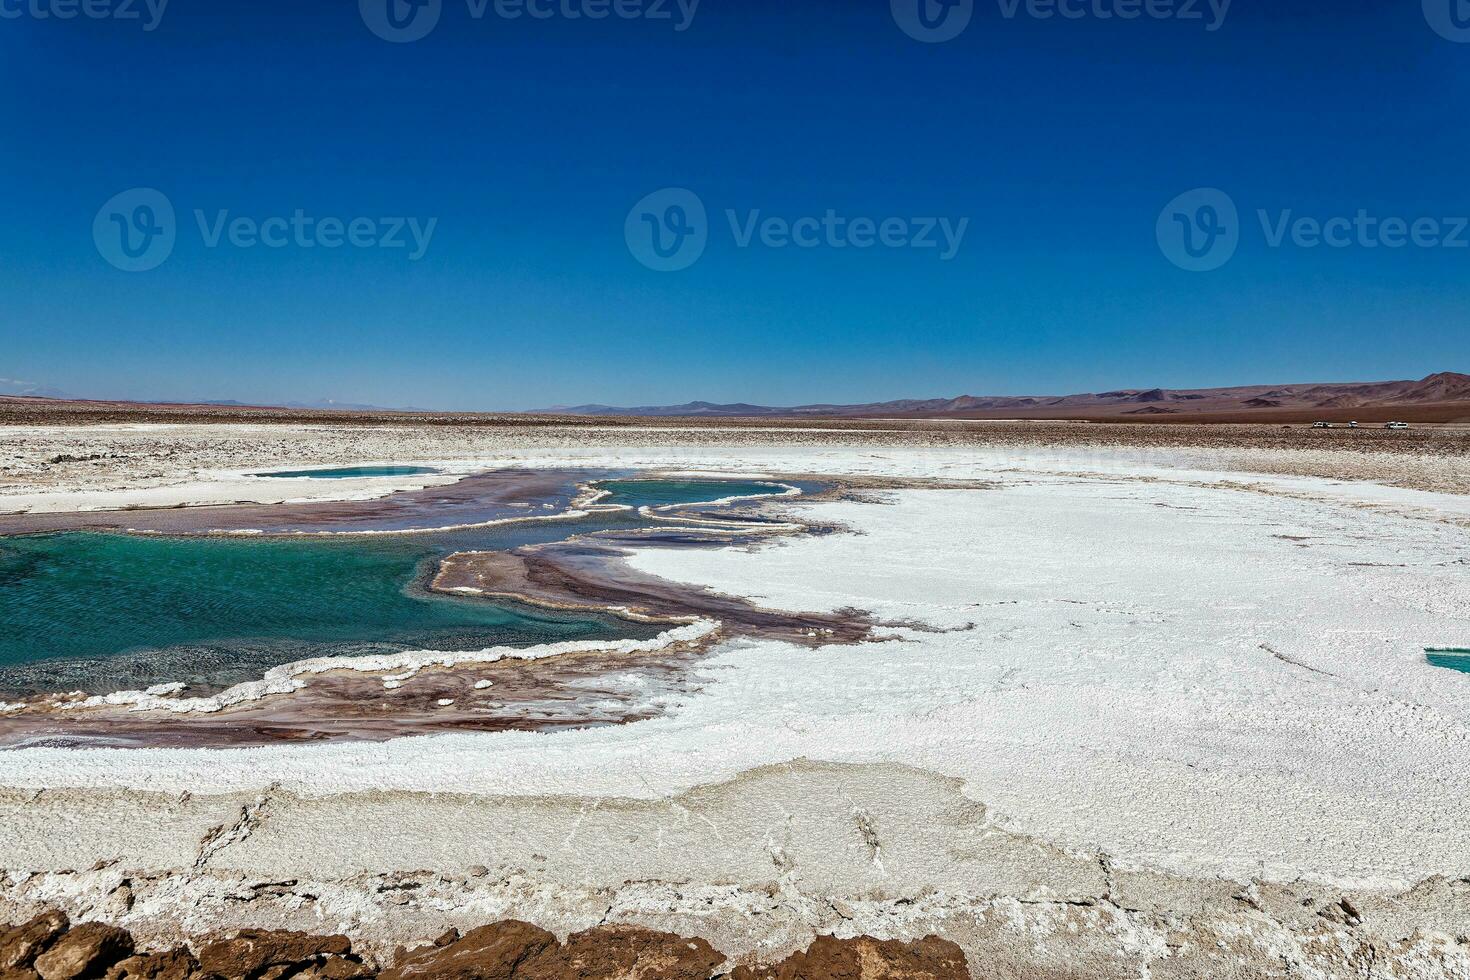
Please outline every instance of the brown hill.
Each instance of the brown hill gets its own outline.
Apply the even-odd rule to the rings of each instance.
[[[1450,421],[1470,419],[1470,375],[1444,372],[1420,380],[1350,383],[1313,383],[1182,390],[1154,388],[1054,396],[963,396],[945,399],[907,400],[849,405],[822,404],[777,408],[745,404],[729,405],[699,402],[670,406],[627,408],[587,405],[553,411],[579,415],[772,417],[963,418],[1075,419],[1142,418],[1175,421],[1299,421],[1315,419],[1377,421]]]

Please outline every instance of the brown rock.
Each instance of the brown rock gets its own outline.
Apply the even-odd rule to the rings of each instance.
[[[825,936],[817,938],[805,952],[796,953],[774,966],[755,968],[740,966],[732,973],[731,980],[881,980],[971,980],[963,951],[954,943],[931,935],[915,942],[881,941],[866,936],[844,941]]]
[[[180,947],[166,952],[136,955],[123,960],[113,966],[106,974],[106,980],[186,980],[198,971],[198,964],[187,948]]]
[[[131,935],[125,930],[104,924],[92,922],[76,926],[59,938],[43,953],[35,959],[34,968],[43,980],[87,980],[94,977],[102,977],[109,968],[132,953],[134,944]]]
[[[341,935],[320,937],[298,932],[251,929],[239,932],[230,938],[208,941],[199,949],[198,960],[202,973],[228,980],[252,980],[274,967],[305,967],[322,958],[333,956],[348,956],[351,952],[350,939]]]
[[[39,975],[33,970],[29,968],[17,968],[8,970],[0,971],[0,980],[40,980]]]
[[[70,924],[67,916],[59,911],[50,911],[37,916],[24,924],[9,928],[0,928],[0,974],[26,967],[59,936],[66,931]]]
[[[626,926],[595,928],[571,935],[565,946],[547,948],[514,973],[516,980],[566,980],[571,977],[592,980],[708,980],[725,958],[702,939],[686,939],[674,934]]]
[[[380,980],[509,980],[522,975],[517,972],[520,966],[545,950],[557,948],[557,941],[552,933],[522,921],[509,920],[472,930],[445,947],[431,946],[407,951],[394,966],[380,975]]]
[[[292,980],[361,980],[374,974],[369,967],[355,959],[338,956],[330,956],[321,962],[310,966],[300,972],[292,974]]]

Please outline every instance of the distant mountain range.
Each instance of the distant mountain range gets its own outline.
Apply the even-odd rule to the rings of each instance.
[[[1156,421],[1227,421],[1296,422],[1317,419],[1332,421],[1357,419],[1367,422],[1394,419],[1429,422],[1470,421],[1470,375],[1442,371],[1419,380],[1352,383],[1312,383],[1200,389],[1123,389],[1098,393],[1026,396],[962,396],[951,398],[899,400],[856,404],[814,404],[786,407],[697,401],[676,405],[625,407],[589,404],[510,414],[609,417],[688,418],[916,418]],[[230,400],[143,403],[85,399],[32,382],[0,378],[0,402],[47,400],[119,407],[153,405],[184,414],[191,408],[220,408],[278,412],[288,410],[316,413],[395,413],[407,416],[423,414],[472,416],[485,413],[447,413],[322,400],[271,405]]]
[[[668,406],[619,407],[593,404],[547,409],[546,414],[651,417],[741,417],[1032,418],[1041,419],[1262,414],[1350,411],[1354,409],[1419,408],[1435,405],[1470,403],[1470,375],[1444,372],[1416,381],[1266,385],[1203,389],[1127,389],[1088,394],[1021,396],[977,396],[851,404],[816,404],[787,407],[771,407],[744,403],[722,404],[700,401]]]
[[[62,400],[75,400],[76,396],[39,383],[14,379],[0,378],[0,396],[47,398]]]

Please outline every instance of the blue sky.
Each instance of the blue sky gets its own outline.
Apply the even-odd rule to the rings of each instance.
[[[669,0],[670,18],[568,18],[600,0],[557,0],[549,18],[474,16],[468,0],[443,0],[435,28],[419,41],[391,44],[370,32],[358,3],[298,0],[170,0],[151,31],[146,0],[89,0],[98,5],[129,2],[140,18],[53,16],[75,0],[0,0],[0,207],[0,374],[95,397],[346,401],[461,409],[742,400],[769,404],[1399,377],[1470,368],[1470,247],[1456,248],[1456,217],[1470,215],[1469,46],[1435,32],[1419,0],[1235,0],[1222,21],[1200,0],[1202,19],[1098,17],[1130,0],[1088,0],[1080,18],[1041,18],[1004,0],[976,0],[968,27],[950,41],[923,44],[901,30],[888,0],[702,0],[690,20]],[[1219,188],[1238,209],[1236,253],[1212,272],[1185,271],[1159,245],[1160,209],[1193,188]],[[664,187],[689,189],[706,211],[703,254],[679,272],[648,269],[629,246],[630,208]],[[966,222],[957,251],[813,238],[812,248],[737,233],[753,221],[819,219],[830,212],[842,221],[891,222],[894,243],[918,236],[929,221]],[[100,215],[107,201],[132,188],[156,188],[174,210],[172,251],[149,272],[116,269],[93,236],[135,218],[133,197]],[[1272,244],[1259,212],[1270,219],[1430,220],[1419,243],[1392,248],[1355,232],[1343,247]],[[432,230],[422,248],[370,247],[407,217]],[[325,248],[315,229],[356,220],[362,244]],[[249,232],[277,234],[299,210],[314,231],[268,248]],[[237,240],[211,229],[244,218]]]

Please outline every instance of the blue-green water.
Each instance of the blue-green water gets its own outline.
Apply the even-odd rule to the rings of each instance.
[[[495,645],[528,645],[565,640],[653,636],[659,628],[603,616],[549,612],[515,604],[431,594],[423,586],[439,558],[458,550],[503,550],[593,531],[635,528],[649,524],[634,512],[623,511],[563,522],[531,522],[421,534],[324,537],[183,537],[71,532],[0,538],[0,696],[46,690],[113,691],[181,679],[197,687],[217,687],[259,676],[269,666],[314,656],[357,655],[412,649],[469,650]],[[698,502],[739,494],[772,492],[771,485],[720,481],[631,481],[606,483],[619,502],[632,505]]]
[[[339,479],[390,477],[435,474],[440,471],[432,467],[412,466],[362,466],[328,469],[283,471],[258,473],[254,476],[269,478],[294,478]]]
[[[1426,650],[1426,660],[1432,665],[1470,674],[1470,648],[1439,648]]]

